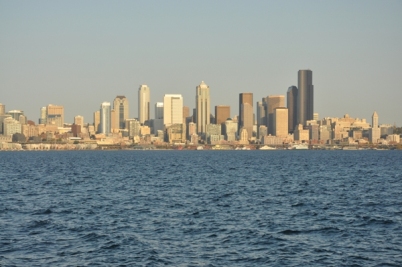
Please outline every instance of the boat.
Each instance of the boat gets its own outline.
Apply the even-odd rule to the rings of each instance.
[[[276,150],[276,148],[265,145],[265,146],[259,148],[259,150]]]
[[[199,150],[203,150],[205,148],[203,146],[199,146],[195,149]]]
[[[292,149],[301,150],[308,150],[309,148],[307,144],[296,144],[298,145],[294,145],[293,144]]]

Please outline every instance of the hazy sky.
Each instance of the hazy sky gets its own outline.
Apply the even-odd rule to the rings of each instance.
[[[0,103],[6,104],[6,110],[23,109],[29,120],[38,121],[40,107],[52,104],[65,106],[65,122],[73,122],[74,115],[83,115],[86,122],[93,123],[93,112],[99,109],[101,102],[112,102],[116,95],[125,95],[130,103],[130,117],[138,117],[138,89],[140,84],[147,84],[151,90],[151,118],[154,113],[154,104],[163,100],[163,94],[177,93],[183,95],[185,105],[194,108],[196,87],[203,80],[210,86],[212,111],[215,105],[231,105],[231,116],[238,114],[238,93],[253,92],[255,102],[268,95],[285,94],[289,86],[296,85],[298,69],[312,69],[315,94],[315,111],[322,117],[340,117],[347,113],[352,117],[365,118],[371,122],[371,115],[376,110],[379,115],[379,123],[402,124],[402,1],[298,1],[92,1],[0,1]]]

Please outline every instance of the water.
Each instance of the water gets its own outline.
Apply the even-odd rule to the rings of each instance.
[[[59,152],[0,152],[0,266],[264,266],[402,266],[402,151],[69,151]]]

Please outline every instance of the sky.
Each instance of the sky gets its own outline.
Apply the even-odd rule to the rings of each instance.
[[[360,1],[291,1],[183,1],[40,1],[0,0],[0,103],[6,104],[6,110],[22,109],[29,119],[37,123],[41,107],[51,104],[63,105],[65,109],[65,121],[72,123],[75,115],[82,115],[87,123],[93,123],[93,112],[99,109],[102,102],[112,102],[117,95],[124,95],[129,99],[131,119],[138,117],[138,89],[141,84],[148,84],[151,92],[151,119],[154,113],[154,103],[163,101],[164,94],[183,94],[184,105],[194,108],[196,88],[203,80],[210,88],[212,112],[215,105],[231,105],[231,116],[238,114],[238,94],[244,92],[253,92],[254,103],[269,95],[285,95],[289,86],[297,84],[297,72],[301,69],[313,70],[314,100],[314,111],[319,113],[319,117],[342,117],[346,114],[356,118],[365,118],[370,122],[374,110],[379,114],[379,124],[402,124],[402,0]]]

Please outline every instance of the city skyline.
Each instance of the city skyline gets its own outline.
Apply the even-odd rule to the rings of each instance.
[[[125,3],[91,2],[79,3],[38,1],[22,5],[13,1],[0,1],[0,43],[2,47],[0,54],[0,102],[6,105],[7,110],[23,110],[28,119],[37,118],[40,107],[53,103],[65,107],[65,122],[72,122],[75,115],[81,115],[89,119],[102,101],[112,102],[116,95],[125,95],[131,104],[129,118],[138,118],[137,96],[136,90],[140,84],[147,84],[151,89],[151,105],[163,99],[163,95],[170,92],[182,93],[185,107],[194,108],[194,86],[204,79],[211,88],[211,108],[218,105],[230,105],[232,117],[237,113],[238,93],[253,92],[254,101],[270,95],[283,94],[291,85],[298,86],[296,71],[302,69],[314,69],[314,109],[322,117],[334,116],[340,117],[347,113],[359,118],[369,118],[373,110],[377,110],[383,123],[402,125],[401,108],[397,99],[402,99],[402,91],[397,89],[402,82],[399,70],[402,59],[399,45],[402,41],[402,34],[400,30],[402,5],[399,1],[356,1],[352,3],[341,1],[326,3],[289,1],[284,3],[270,2],[257,2],[252,5],[239,1],[171,4],[167,3]],[[151,13],[153,20],[148,23],[140,23],[148,18]],[[144,10],[137,16],[132,16],[134,10]],[[203,14],[208,14],[208,21],[203,20]]]

